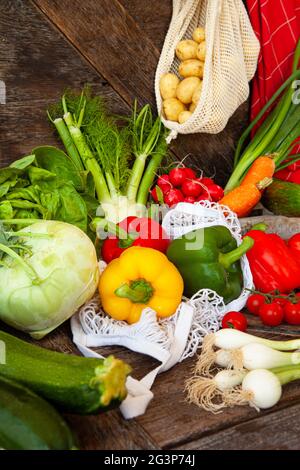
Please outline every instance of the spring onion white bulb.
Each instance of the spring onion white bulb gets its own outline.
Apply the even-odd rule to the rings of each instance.
[[[276,375],[270,371],[265,369],[257,369],[248,373],[243,380],[242,385],[242,391],[245,398],[247,397],[249,404],[259,409],[265,409],[270,408],[277,404],[281,397],[282,393],[282,389],[280,381]]]

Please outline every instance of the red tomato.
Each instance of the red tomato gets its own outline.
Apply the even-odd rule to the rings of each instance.
[[[187,176],[186,175],[186,168],[182,167],[178,167],[171,170],[169,174],[169,180],[173,186],[178,187],[180,187]]]
[[[293,325],[300,325],[300,303],[294,304],[290,302],[284,306],[284,319],[288,324]]]
[[[201,194],[202,190],[202,187],[200,183],[196,180],[191,180],[187,179],[183,182],[182,187],[182,191],[185,196],[192,196],[196,198],[197,197]]]
[[[291,182],[298,184],[300,184],[300,169],[297,169],[297,170],[293,172],[291,176],[289,177],[288,181]]]
[[[184,202],[190,203],[192,204],[196,202],[196,198],[192,196],[188,196],[184,198]]]
[[[184,197],[182,193],[179,189],[171,189],[171,190],[167,192],[164,196],[164,202],[170,207],[174,205],[184,201]]]
[[[280,296],[282,297],[279,298],[275,298],[274,301],[276,303],[282,307],[283,309],[286,304],[290,303],[288,297],[288,295],[286,294],[282,294],[281,292]]]
[[[246,331],[247,327],[247,320],[245,316],[242,313],[234,311],[231,311],[226,314],[223,318],[222,323],[222,328],[232,328],[241,331]]]
[[[273,302],[269,304],[265,304],[260,307],[259,314],[262,321],[265,325],[272,326],[277,326],[281,324],[283,320],[284,316],[283,308],[278,304],[274,302]]]
[[[263,295],[259,294],[253,294],[249,296],[249,297],[246,304],[247,310],[251,313],[255,315],[259,315],[259,313],[260,307],[266,303],[265,301],[265,297]]]
[[[194,180],[192,179],[196,179],[196,175],[195,171],[190,168],[185,167],[184,169],[185,173],[185,177]]]
[[[168,174],[164,174],[158,177],[157,184],[161,189],[163,192],[164,193],[168,192],[169,190],[173,188],[173,185],[170,183],[169,176]]]
[[[217,202],[224,196],[224,191],[219,185],[213,184],[208,187],[208,191],[212,201]]]

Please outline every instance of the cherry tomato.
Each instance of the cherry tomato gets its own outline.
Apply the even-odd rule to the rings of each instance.
[[[277,326],[281,324],[283,320],[284,316],[284,312],[282,307],[278,304],[274,302],[271,303],[262,305],[260,308],[259,313],[261,319],[264,324],[268,326]]]
[[[198,181],[196,180],[191,180],[187,179],[183,182],[182,187],[182,191],[185,196],[189,196],[198,197],[202,192],[202,187]]]
[[[288,324],[293,325],[300,325],[300,303],[294,304],[290,302],[284,306],[284,319]]]
[[[293,172],[291,176],[289,177],[288,181],[291,182],[298,184],[300,184],[300,169],[297,169],[297,170]]]
[[[179,189],[171,189],[171,190],[167,192],[164,196],[164,202],[170,207],[174,205],[184,201],[184,197],[182,193]]]
[[[195,171],[190,168],[185,167],[184,169],[185,173],[185,177],[194,180],[192,179],[196,179],[196,175]]]
[[[259,313],[260,307],[266,303],[265,301],[265,297],[263,295],[259,294],[253,294],[249,296],[249,297],[246,304],[247,310],[251,313],[255,315],[259,315]]]
[[[283,309],[286,304],[290,303],[288,297],[288,295],[287,294],[283,294],[281,293],[279,298],[275,298],[274,301],[276,303],[282,307]]]
[[[219,185],[213,184],[208,187],[208,191],[212,201],[217,202],[224,196],[224,191]]]
[[[188,196],[184,198],[184,202],[190,203],[192,204],[196,202],[196,198],[192,196]]]
[[[177,167],[177,168],[172,169],[169,174],[169,180],[173,186],[178,187],[180,187],[185,179],[187,178],[186,173],[186,168],[182,167],[184,168]]]
[[[169,175],[168,174],[164,174],[158,177],[157,184],[161,189],[163,192],[164,193],[168,192],[169,190],[173,188],[173,186],[170,181],[169,179]]]
[[[247,321],[246,317],[240,312],[232,311],[226,314],[223,318],[222,323],[222,328],[232,328],[241,331],[246,331],[247,327]]]

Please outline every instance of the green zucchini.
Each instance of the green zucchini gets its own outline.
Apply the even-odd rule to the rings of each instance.
[[[0,377],[0,447],[7,450],[70,450],[76,448],[73,436],[65,421],[51,405],[27,388],[4,377]]]
[[[111,356],[105,359],[88,358],[56,352],[25,342],[0,330],[0,340],[5,344],[6,356],[6,364],[0,364],[0,374],[8,378],[23,384],[47,400],[55,404],[64,411],[80,414],[94,414],[118,406],[126,396],[126,378],[130,371],[130,367],[122,361]]]
[[[262,202],[265,207],[276,215],[281,215],[291,217],[300,217],[300,185],[293,183],[275,179],[274,180],[271,185],[266,188],[263,195]]]

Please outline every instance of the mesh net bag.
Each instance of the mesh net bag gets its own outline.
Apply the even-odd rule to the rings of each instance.
[[[144,309],[140,319],[137,323],[129,325],[125,322],[115,320],[106,315],[102,308],[98,295],[82,307],[77,315],[72,317],[71,322],[74,343],[85,356],[96,357],[103,357],[92,348],[114,345],[124,346],[136,352],[148,355],[159,361],[161,364],[139,381],[130,376],[127,381],[128,396],[121,406],[121,410],[125,418],[129,419],[144,413],[153,395],[150,389],[156,377],[160,373],[169,369],[177,363],[196,354],[197,350],[201,345],[205,335],[218,331],[224,314],[231,310],[240,310],[246,303],[249,293],[246,288],[250,289],[254,286],[248,260],[244,255],[241,261],[243,273],[244,288],[239,298],[225,305],[222,297],[210,289],[201,289],[190,299],[184,298],[174,315],[168,318],[157,320],[156,312],[149,308]],[[165,215],[162,225],[172,239],[176,238],[195,229],[218,225],[226,226],[240,245],[242,239],[241,228],[236,215],[223,206],[209,201],[202,201],[194,205],[183,203],[179,204]],[[100,272],[106,267],[105,263],[100,262]]]
[[[228,120],[241,103],[245,101],[249,94],[249,82],[255,73],[259,51],[259,43],[254,33],[242,0],[173,0],[173,14],[158,64],[155,79],[155,91],[158,110],[160,115],[162,110],[162,100],[159,88],[160,77],[165,73],[172,72],[178,75],[178,67],[180,62],[175,54],[175,49],[179,41],[183,39],[191,39],[195,28],[201,26],[205,28],[206,42],[206,56],[203,75],[202,92],[196,108],[191,117],[183,124],[163,119],[165,126],[171,130],[169,140],[176,137],[178,133],[186,134],[199,132],[203,132],[215,134],[223,130]]]

